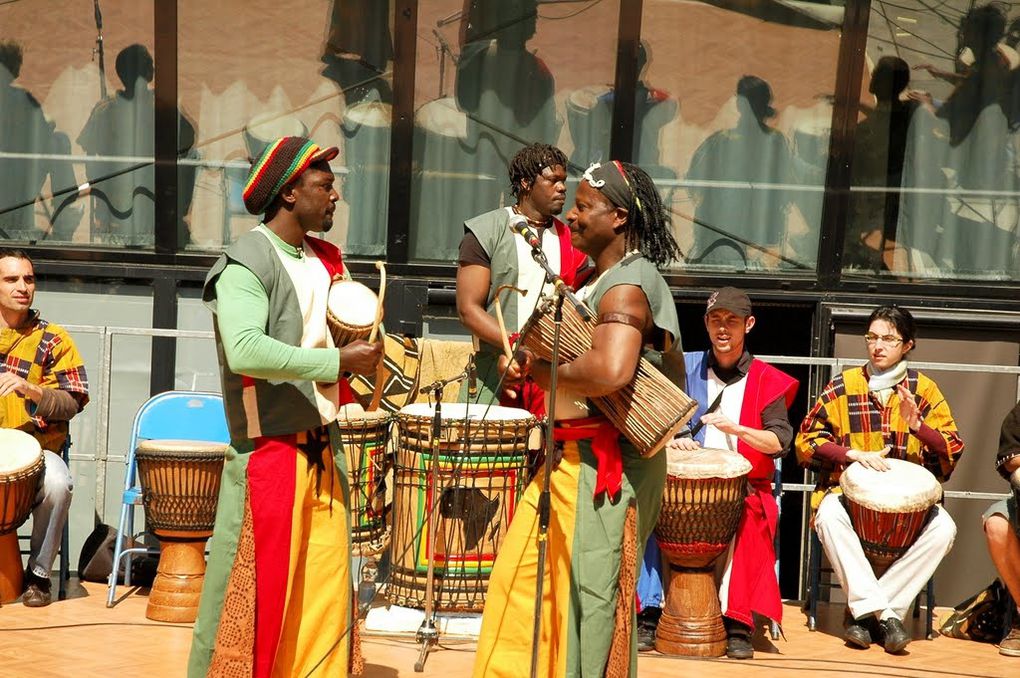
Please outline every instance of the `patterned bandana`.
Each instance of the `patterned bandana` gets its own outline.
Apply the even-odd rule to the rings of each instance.
[[[335,146],[323,149],[307,138],[291,136],[278,139],[269,145],[253,164],[246,181],[243,193],[244,204],[249,213],[256,215],[264,214],[269,205],[282,188],[302,174],[312,163],[333,160],[340,152]]]
[[[606,196],[614,205],[630,210],[635,204],[640,209],[641,205],[627,179],[622,164],[618,161],[611,161],[605,165],[594,163],[584,172],[583,179]]]

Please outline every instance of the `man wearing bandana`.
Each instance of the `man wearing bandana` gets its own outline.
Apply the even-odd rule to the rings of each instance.
[[[501,372],[496,369],[496,358],[502,351],[502,337],[495,315],[495,301],[498,293],[507,331],[516,335],[530,317],[540,295],[551,292],[552,286],[546,282],[544,270],[533,259],[530,245],[510,228],[510,218],[518,214],[526,219],[529,227],[539,238],[550,268],[572,287],[590,272],[590,263],[584,253],[572,246],[570,230],[556,217],[562,211],[566,193],[566,157],[557,147],[536,143],[523,147],[512,159],[509,169],[511,189],[517,200],[515,205],[490,211],[466,221],[459,255],[456,293],[458,314],[463,324],[479,342],[475,360],[480,382],[477,402],[488,404],[495,400]],[[501,393],[504,405],[527,408],[539,416],[545,413],[542,391],[527,381]],[[513,293],[503,286],[512,286],[527,294]]]
[[[572,244],[595,261],[595,275],[578,293],[598,318],[590,350],[559,369],[554,433],[559,454],[551,478],[551,511],[543,589],[538,676],[636,675],[635,586],[643,547],[657,519],[666,475],[665,454],[644,458],[586,399],[612,393],[631,382],[641,355],[674,366],[680,349],[675,306],[667,284],[657,269],[680,254],[657,191],[648,175],[636,166],[615,162],[590,166],[578,188],[575,204],[568,214]],[[538,503],[542,478],[536,478],[525,492],[501,548],[490,579],[474,671],[475,677],[515,677],[525,674],[531,659],[537,570]],[[529,375],[543,388],[548,388],[551,366],[523,350],[509,366],[511,378]]]
[[[223,675],[256,677],[307,675],[314,669],[324,675],[347,675],[351,616],[350,533],[347,471],[335,421],[339,406],[354,401],[344,373],[374,374],[382,352],[381,345],[358,341],[338,349],[326,327],[326,301],[331,281],[347,275],[338,248],[308,234],[330,230],[338,196],[328,162],[339,154],[336,148],[322,149],[304,137],[284,137],[271,144],[254,163],[245,186],[244,201],[250,214],[264,215],[262,223],[230,245],[207,275],[202,298],[213,314],[225,407],[231,440],[226,457],[209,560],[189,662],[189,676]]]

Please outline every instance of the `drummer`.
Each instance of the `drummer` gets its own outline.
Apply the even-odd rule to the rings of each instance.
[[[869,360],[864,366],[847,369],[828,383],[802,423],[795,443],[799,463],[819,472],[819,482],[811,505],[817,509],[813,525],[848,599],[845,635],[846,644],[864,649],[878,641],[889,654],[901,651],[911,640],[902,623],[906,611],[951,548],[956,532],[955,522],[940,505],[914,544],[877,579],[837,492],[840,472],[853,461],[880,472],[890,469],[885,456],[924,465],[941,483],[948,480],[964,448],[947,401],[931,378],[908,366],[907,355],[915,346],[915,322],[908,310],[895,306],[881,306],[871,313],[864,338]]]
[[[359,340],[335,349],[326,327],[326,302],[331,280],[345,273],[338,248],[309,234],[330,231],[338,196],[329,162],[338,155],[337,148],[322,148],[304,137],[284,137],[270,144],[251,168],[243,195],[249,213],[263,217],[262,223],[238,238],[214,264],[207,276],[202,298],[212,312],[231,444],[226,456],[209,561],[189,660],[188,675],[306,675],[318,669],[322,675],[346,675],[348,670],[351,609],[348,484],[343,452],[337,452],[337,408],[354,400],[344,373],[373,374],[382,354],[381,344]]]
[[[745,346],[746,336],[756,324],[750,299],[744,291],[728,286],[713,293],[708,299],[704,320],[712,349],[685,354],[688,394],[699,402],[691,424],[667,449],[697,450],[703,447],[736,451],[752,463],[749,481],[756,491],[747,497],[738,530],[724,563],[719,592],[724,624],[727,632],[727,656],[736,660],[753,658],[751,640],[754,612],[781,623],[782,606],[775,566],[774,542],[778,523],[778,507],[771,491],[776,458],[784,456],[794,436],[787,412],[797,392],[798,381],[752,356]],[[640,649],[652,649],[663,598],[660,551],[654,538],[648,541],[638,593],[642,609],[638,622],[638,640]]]
[[[642,550],[658,516],[666,475],[665,454],[644,458],[603,416],[592,416],[587,398],[611,394],[632,382],[643,350],[648,345],[660,350],[679,344],[676,310],[667,284],[656,268],[676,259],[679,252],[657,190],[646,172],[628,163],[612,162],[588,168],[568,216],[573,245],[593,258],[597,269],[594,280],[577,292],[598,316],[590,350],[558,369],[555,438],[560,442],[558,459],[550,481],[552,500],[537,676],[635,675],[637,654],[633,643],[635,587]],[[514,678],[526,674],[530,664],[536,591],[537,509],[542,477],[531,482],[519,504],[492,570],[474,668],[476,678]],[[549,386],[550,364],[522,350],[519,364],[510,365],[515,377],[529,373],[543,389]]]
[[[67,518],[72,496],[72,477],[60,454],[68,435],[68,422],[89,402],[88,383],[84,363],[72,339],[62,327],[42,319],[38,310],[32,308],[36,284],[33,262],[23,250],[2,248],[0,252],[0,354],[5,357],[0,379],[0,420],[3,427],[22,430],[34,436],[43,448],[45,469],[35,497],[29,559],[24,579],[25,589],[21,602],[27,607],[42,607],[51,604],[50,574]]]
[[[480,342],[475,364],[481,381],[477,402],[488,404],[494,400],[501,373],[495,366],[496,358],[502,351],[503,340],[494,312],[494,301],[497,289],[504,285],[512,285],[528,294],[524,295],[511,291],[502,291],[500,299],[508,331],[513,339],[530,316],[543,289],[547,288],[544,272],[532,258],[530,249],[520,235],[515,235],[509,228],[510,216],[520,215],[526,218],[529,227],[540,239],[550,267],[569,285],[573,286],[592,270],[586,255],[572,245],[570,231],[556,216],[562,212],[566,196],[567,158],[561,150],[548,144],[534,143],[521,148],[512,159],[509,168],[510,188],[517,202],[511,207],[495,209],[464,222],[465,234],[461,243],[458,264],[456,298],[458,314],[463,324]],[[539,415],[545,413],[542,391],[529,382],[502,395],[503,404],[526,408]]]
[[[1013,612],[1011,629],[999,645],[999,653],[1005,656],[1020,657],[1020,519],[1018,502],[1020,498],[1020,403],[1017,403],[1004,420],[1001,427],[999,448],[996,460],[996,467],[1000,474],[1009,481],[1012,492],[1009,497],[992,505],[984,514],[984,527],[989,553],[1000,578],[1007,588],[1017,608]]]

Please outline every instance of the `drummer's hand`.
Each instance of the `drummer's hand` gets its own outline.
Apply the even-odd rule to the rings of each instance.
[[[35,384],[29,382],[15,373],[8,371],[0,372],[0,397],[15,393],[39,403],[42,395],[42,388]]]
[[[357,340],[340,348],[340,374],[349,373],[367,375],[375,374],[379,361],[384,354],[382,342],[370,343],[364,340]]]
[[[922,422],[921,410],[917,404],[914,397],[906,387],[902,383],[897,385],[896,389],[899,396],[899,412],[901,416],[907,423],[911,432],[916,433],[919,429]]]
[[[532,356],[530,352],[520,349],[512,360],[502,353],[498,358],[497,365],[498,373],[503,376],[503,382],[504,392],[511,397],[517,397],[517,388],[524,380],[530,372],[532,361]]]
[[[863,451],[854,449],[848,450],[846,458],[850,461],[857,462],[866,468],[878,471],[886,471],[890,470],[891,466],[885,458],[891,449],[888,445],[881,450],[876,452]]]
[[[738,435],[740,429],[740,425],[730,419],[720,412],[712,412],[706,414],[701,417],[701,422],[707,426],[712,425],[721,432],[725,434],[734,435]]]
[[[690,436],[683,436],[681,437],[676,437],[669,441],[666,446],[667,451],[695,451],[701,448],[700,444]]]

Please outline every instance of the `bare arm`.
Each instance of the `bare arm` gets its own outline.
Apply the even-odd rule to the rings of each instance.
[[[620,389],[632,380],[639,361],[643,342],[643,333],[633,326],[619,323],[606,323],[595,326],[591,349],[572,362],[561,366],[558,373],[558,386],[571,392],[590,397],[605,396]],[[632,285],[617,285],[604,295],[598,307],[598,314],[619,313],[635,317],[647,328],[651,327],[652,314],[645,295],[639,287]],[[537,360],[532,367],[532,373],[536,381],[544,388],[549,388],[549,363]]]
[[[502,340],[498,324],[495,318],[486,311],[486,304],[491,278],[490,268],[480,265],[462,265],[458,267],[456,286],[456,303],[459,318],[465,327],[482,341],[496,347],[502,347]]]

